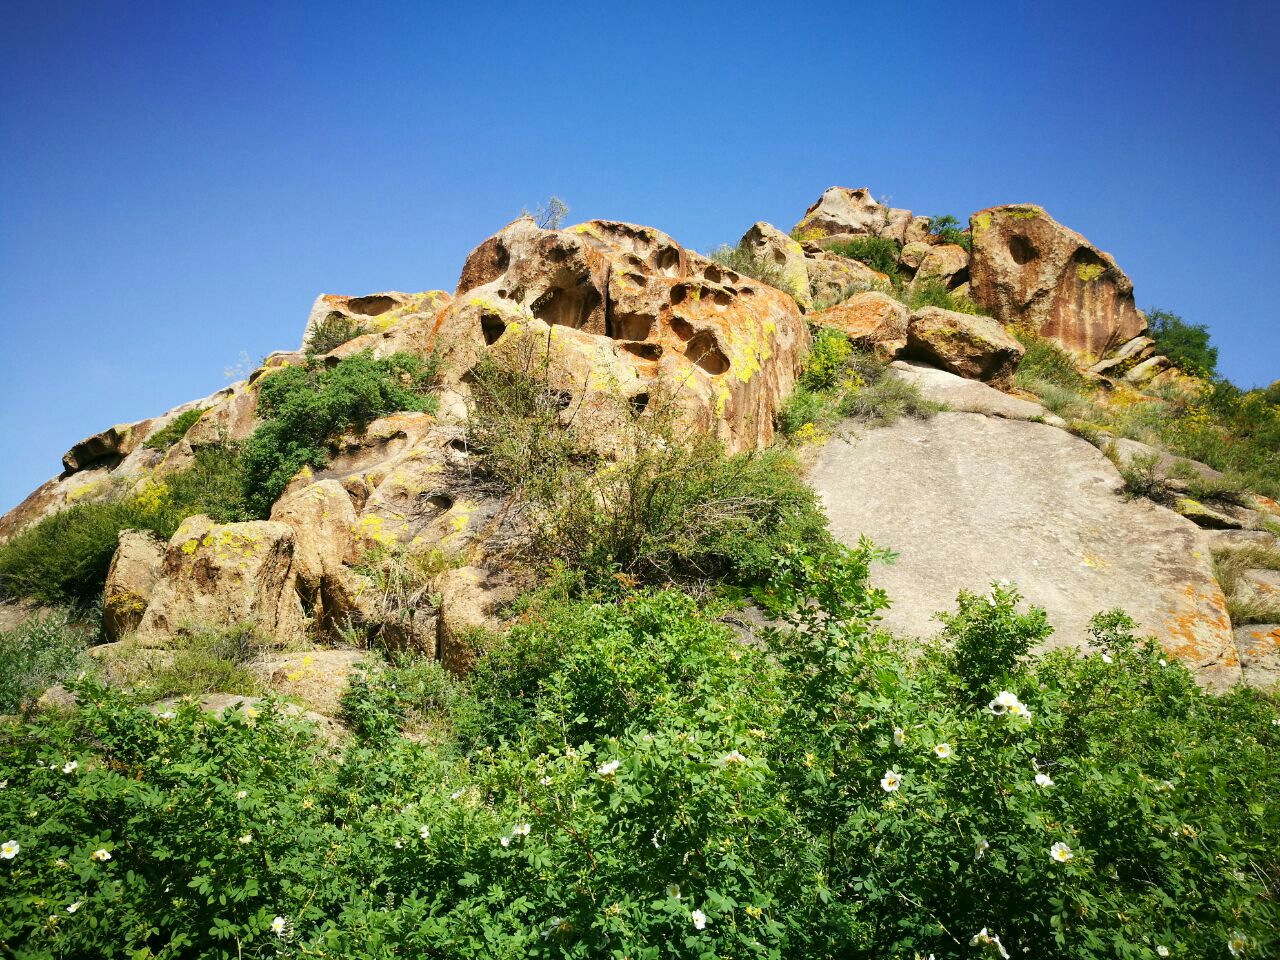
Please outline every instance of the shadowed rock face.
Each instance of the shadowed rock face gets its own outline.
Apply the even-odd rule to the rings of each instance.
[[[929,636],[939,629],[934,613],[952,609],[959,589],[984,592],[998,579],[1013,581],[1031,603],[1044,607],[1055,630],[1052,644],[1085,646],[1088,620],[1097,612],[1122,607],[1171,654],[1181,657],[1208,685],[1229,685],[1241,676],[1231,626],[1199,529],[1167,509],[1120,496],[1123,481],[1110,461],[1089,443],[1048,425],[963,413],[941,413],[929,421],[903,420],[888,428],[866,430],[852,443],[833,440],[822,452],[811,477],[840,540],[854,545],[862,534],[900,553],[897,562],[876,572],[873,579],[893,600],[884,625],[904,635]]]
[[[1037,206],[1023,204],[989,208],[971,216],[972,250],[970,265],[970,295],[976,303],[1003,323],[1022,323],[1093,360],[1144,332],[1147,322],[1135,306],[1132,283],[1109,255],[1090,244],[1083,236],[1057,223]]]

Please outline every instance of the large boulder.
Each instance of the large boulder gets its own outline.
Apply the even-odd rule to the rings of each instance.
[[[954,288],[969,281],[969,253],[959,244],[932,244],[921,242],[912,242],[903,247],[899,261],[900,265],[913,275],[917,283],[929,279],[942,282],[947,288]]]
[[[809,341],[808,331],[793,298],[684,249],[658,230],[614,221],[592,221],[562,230],[543,230],[527,217],[518,219],[472,251],[465,262],[455,299],[436,321],[434,334],[449,369],[465,374],[485,354],[502,363],[526,363],[536,351],[548,361],[539,369],[552,387],[585,412],[574,421],[589,431],[596,411],[607,416],[620,399],[641,410],[655,397],[665,397],[696,428],[717,435],[733,452],[765,445],[772,441],[774,416],[791,391]]]
[[[1123,482],[1112,463],[1088,442],[1049,425],[946,411],[928,420],[903,419],[889,427],[863,431],[855,443],[833,441],[822,451],[811,475],[838,539],[853,546],[863,534],[900,554],[895,563],[876,571],[874,578],[893,601],[883,623],[902,635],[927,636],[939,629],[934,613],[953,609],[958,590],[985,592],[995,580],[1015,582],[1030,603],[1044,607],[1055,630],[1053,643],[1082,647],[1091,615],[1122,607],[1171,654],[1181,657],[1207,684],[1228,685],[1241,676],[1226,606],[1198,528],[1161,506],[1122,497]]]
[[[827,189],[793,228],[792,235],[804,241],[831,240],[861,236],[889,236],[900,244],[904,243],[913,218],[910,211],[887,207],[873,198],[868,188],[850,188],[834,186]]]
[[[315,618],[324,623],[333,622],[352,607],[351,588],[352,577],[346,567],[356,533],[357,515],[350,495],[337,479],[324,479],[280,499],[272,508],[271,520],[288,525],[295,533],[294,568],[299,593],[310,607]]]
[[[972,240],[970,296],[1000,322],[1021,324],[1057,341],[1091,361],[1099,359],[1112,349],[1144,332],[1147,322],[1135,306],[1132,283],[1109,255],[1088,242],[1083,236],[1057,223],[1041,208],[1027,203],[985,209],[970,217]]]
[[[294,566],[295,538],[293,529],[284,523],[265,521],[217,524],[204,515],[186,518],[168,543],[159,576],[136,634],[140,644],[166,647],[174,637],[191,629],[250,624],[267,640],[286,643],[301,635],[306,625],[296,588]]]
[[[845,334],[854,345],[863,350],[872,350],[884,356],[894,356],[907,344],[908,310],[901,302],[883,293],[869,291],[851,296],[839,304],[812,315],[811,322],[815,325],[837,330]]]
[[[785,289],[794,295],[798,303],[805,308],[811,307],[813,301],[804,251],[800,243],[768,223],[762,221],[753,224],[740,239],[739,246],[748,250],[757,258],[777,268],[780,272]]]
[[[805,261],[814,308],[821,309],[829,305],[842,303],[851,293],[887,289],[891,282],[889,277],[858,261],[828,252],[806,252]]]
[[[446,291],[436,290],[410,294],[394,291],[389,291],[357,296],[322,294],[313,302],[303,334],[300,350],[313,349],[320,345],[317,341],[317,332],[328,332],[332,330],[358,331],[359,346],[363,346],[415,315],[433,315],[450,301],[450,295]]]
[[[1032,420],[1065,427],[1066,423],[1038,403],[1005,393],[979,381],[964,378],[938,368],[918,363],[896,360],[891,365],[891,374],[915,387],[924,398],[952,411],[967,412],[1018,420]]]
[[[103,630],[112,641],[117,640],[137,627],[149,602],[164,559],[165,545],[158,537],[148,531],[122,530],[118,537],[118,545],[107,574],[103,599]]]
[[[936,307],[923,307],[910,315],[905,354],[931,363],[962,377],[988,382],[999,389],[1011,386],[1013,374],[1025,351],[1024,347],[999,324],[990,318],[951,311]]]

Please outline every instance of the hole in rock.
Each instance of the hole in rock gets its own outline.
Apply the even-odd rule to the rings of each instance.
[[[636,356],[646,360],[656,361],[660,359],[663,353],[663,348],[660,344],[644,342],[625,342],[621,344],[622,348]]]
[[[470,450],[465,439],[461,437],[456,437],[448,441],[447,447],[456,452],[469,454]]]
[[[714,283],[720,283],[722,279],[722,272],[718,265],[713,264],[709,264],[703,272],[703,278],[709,282]]]
[[[728,306],[732,301],[732,297],[725,290],[715,290],[712,294],[712,298],[714,303],[719,306]]]
[[[1009,241],[1009,252],[1014,261],[1020,265],[1028,263],[1035,259],[1038,253],[1034,245],[1026,236],[1014,234]]]
[[[348,301],[347,306],[350,311],[366,316],[375,316],[399,306],[400,301],[392,297],[381,295],[371,295],[363,297],[353,298]]]
[[[647,406],[651,396],[647,392],[643,392],[635,395],[630,398],[630,403],[634,412],[637,414],[643,413]]]
[[[501,317],[491,313],[484,313],[481,317],[482,334],[486,345],[493,345],[502,335],[506,328],[506,324]]]
[[[673,316],[670,322],[671,330],[683,341],[687,341],[694,336],[694,329],[690,323],[681,317]]]
[[[650,334],[651,326],[651,320],[647,315],[615,312],[610,317],[610,328],[609,335],[615,339],[636,341],[647,340]]]
[[[583,279],[576,287],[554,287],[546,291],[535,300],[531,306],[533,314],[538,318],[551,325],[559,325],[580,329],[584,328],[592,312],[601,302],[600,294]]]
[[[447,511],[453,507],[455,501],[452,497],[446,494],[437,493],[426,497],[426,504],[431,507],[442,512]]]
[[[673,247],[664,247],[653,256],[652,261],[653,269],[662,275],[670,277],[677,276],[679,272],[679,252]]]
[[[729,361],[727,357],[715,342],[714,337],[710,331],[703,331],[690,340],[685,352],[686,357],[705,371],[715,377],[723,374],[729,369]]]

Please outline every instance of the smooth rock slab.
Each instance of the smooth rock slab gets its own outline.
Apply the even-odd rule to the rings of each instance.
[[[974,413],[1016,420],[1040,420],[1064,428],[1066,423],[1039,404],[1004,393],[979,381],[967,379],[934,367],[902,361],[894,361],[891,365],[893,375],[914,385],[926,399],[943,404],[952,411]]]
[[[1207,684],[1221,688],[1236,681],[1241,675],[1224,598],[1211,570],[1209,553],[1197,527],[1165,508],[1120,496],[1123,482],[1108,458],[1087,442],[1049,425],[949,412],[925,421],[905,419],[887,428],[864,430],[853,441],[833,440],[820,454],[809,479],[824,501],[835,536],[853,546],[863,534],[901,554],[895,564],[874,571],[874,581],[887,590],[893,605],[884,618],[886,628],[905,635],[928,636],[939,630],[934,613],[953,609],[958,590],[985,592],[996,579],[1012,580],[1032,604],[1044,607],[1056,632],[1051,645],[1084,646],[1089,618],[1097,612],[1122,607],[1169,652],[1185,660]]]
[[[1280,681],[1280,624],[1250,625],[1236,628],[1235,637],[1242,665],[1244,683],[1263,689],[1269,689]]]

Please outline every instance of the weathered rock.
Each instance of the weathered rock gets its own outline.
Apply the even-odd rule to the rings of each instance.
[[[1250,569],[1243,572],[1241,578],[1244,588],[1257,596],[1270,602],[1280,602],[1280,571],[1268,569]]]
[[[143,646],[134,637],[89,647],[88,654],[97,662],[96,674],[103,683],[112,688],[134,688],[148,684],[157,673],[169,667],[174,661],[173,651]]]
[[[1007,394],[978,381],[967,379],[934,367],[902,361],[894,361],[891,366],[893,375],[914,385],[925,399],[944,405],[946,409],[1018,420],[1041,421],[1061,427],[1066,423],[1039,404]]]
[[[452,299],[446,291],[436,290],[410,294],[394,291],[382,292],[355,297],[322,293],[315,301],[310,311],[299,350],[305,351],[314,346],[312,339],[318,328],[327,323],[339,322],[347,325],[349,329],[362,331],[360,338],[363,347],[371,339],[385,334],[410,316],[425,314],[433,316]]]
[[[338,480],[325,478],[281,499],[272,507],[271,520],[286,524],[293,530],[295,542],[293,566],[299,592],[319,623],[332,623],[353,606],[345,563],[354,559],[351,548],[356,534],[357,515],[350,496]]]
[[[151,420],[144,420],[133,423],[115,425],[80,441],[63,455],[62,460],[65,470],[74,472],[109,461],[112,467],[134,450],[150,432]]]
[[[286,642],[302,634],[305,623],[295,585],[293,562],[295,542],[293,529],[282,523],[263,520],[219,525],[203,515],[185,519],[166,547],[164,560],[149,603],[136,634],[144,645],[166,646],[175,635],[200,627],[226,627],[238,624],[251,624],[267,641]]]
[[[750,250],[754,256],[776,267],[781,273],[785,288],[794,295],[802,307],[809,308],[813,302],[804,252],[800,244],[789,236],[766,222],[761,221],[754,224],[740,239],[739,246]]]
[[[1025,351],[1024,347],[991,318],[954,312],[935,307],[924,307],[912,313],[909,319],[906,355],[932,363],[960,376],[985,381],[997,387],[1006,387],[1012,384],[1012,376]]]
[[[1265,690],[1273,689],[1280,680],[1280,624],[1250,625],[1236,628],[1234,632],[1235,641],[1240,657],[1244,683]]]
[[[282,695],[299,701],[311,710],[328,717],[340,716],[341,710],[341,698],[353,676],[362,673],[362,665],[369,655],[365,651],[333,649],[314,649],[310,650],[265,655],[249,664],[249,669],[263,685]]]
[[[931,244],[916,242],[908,244],[903,248],[899,262],[913,274],[916,282],[922,282],[928,279],[939,281],[949,288],[953,288],[969,281],[969,253],[957,244]]]
[[[899,244],[905,242],[907,231],[912,220],[910,212],[886,207],[874,199],[867,188],[852,189],[834,186],[824,191],[819,200],[809,207],[804,216],[793,229],[792,234],[806,241],[828,238],[860,236],[892,236]]]
[[[822,452],[811,476],[839,540],[853,545],[862,534],[902,555],[873,577],[893,601],[884,623],[895,632],[922,637],[935,632],[934,612],[952,609],[959,589],[983,592],[997,579],[1011,579],[1031,603],[1045,607],[1058,644],[1084,646],[1088,619],[1097,612],[1122,607],[1173,654],[1187,661],[1207,684],[1227,685],[1240,676],[1227,610],[1198,528],[1164,508],[1120,495],[1124,483],[1109,460],[1089,443],[1051,426],[964,413],[941,413],[929,420],[903,419],[889,427],[864,431],[854,444],[834,440]]]
[[[147,531],[122,530],[118,537],[118,545],[107,573],[103,598],[103,630],[111,640],[117,640],[138,626],[149,601],[164,558],[165,546],[159,538]]]
[[[1146,336],[1139,336],[1128,341],[1107,358],[1099,361],[1089,368],[1089,372],[1110,377],[1120,377],[1135,366],[1153,355],[1155,348],[1155,341]]]
[[[1158,375],[1170,369],[1172,365],[1168,358],[1163,356],[1153,356],[1140,362],[1127,371],[1124,375],[1124,379],[1128,382],[1140,386],[1148,384]]]
[[[456,300],[438,319],[439,336],[449,368],[465,373],[486,350],[499,361],[527,361],[531,348],[550,358],[548,384],[587,410],[574,421],[591,430],[594,412],[617,408],[617,398],[643,408],[653,396],[669,396],[693,427],[716,434],[734,452],[770,443],[774,416],[792,389],[808,340],[807,328],[792,297],[683,249],[659,230],[611,221],[592,221],[561,231],[542,230],[523,217],[475,249],[465,262]]]
[[[846,335],[855,346],[865,350],[874,350],[884,356],[895,356],[907,343],[908,311],[904,304],[885,294],[872,291],[854,295],[841,303],[811,316],[811,322],[816,325],[838,330]]]
[[[439,632],[440,658],[444,666],[456,674],[466,674],[475,652],[467,641],[469,632],[478,629],[495,627],[492,615],[494,606],[512,596],[509,582],[475,566],[448,570],[436,581],[440,599]]]
[[[821,308],[829,304],[839,304],[853,292],[865,291],[886,288],[890,285],[889,277],[858,261],[831,253],[807,254],[805,260],[814,307]]]
[[[1233,550],[1248,547],[1260,547],[1266,549],[1275,549],[1277,542],[1275,536],[1266,531],[1227,529],[1206,529],[1201,532],[1205,543],[1210,550]]]
[[[1256,526],[1249,516],[1241,516],[1239,508],[1233,509],[1228,505],[1219,503],[1211,505],[1183,496],[1175,501],[1174,508],[1180,515],[1205,528],[1224,530],[1245,530]]]
[[[64,713],[75,709],[77,702],[76,695],[60,684],[56,684],[45,690],[37,700],[35,706],[37,710]]]
[[[970,266],[971,298],[1002,323],[1021,323],[1094,361],[1111,349],[1143,333],[1147,322],[1135,306],[1132,283],[1109,255],[1090,244],[1085,238],[1055,222],[1042,208],[1027,204],[989,208],[971,216],[972,250]]]

